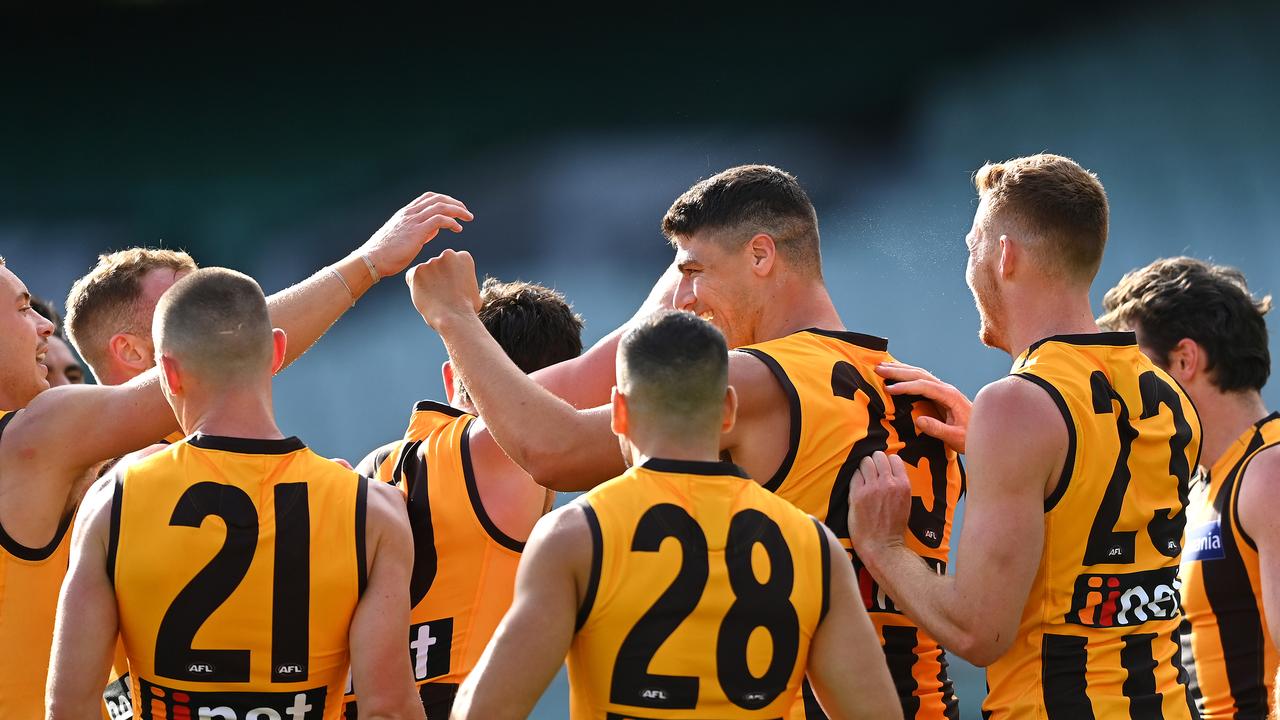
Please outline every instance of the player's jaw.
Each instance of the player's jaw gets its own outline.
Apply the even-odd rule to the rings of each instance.
[[[45,365],[48,348],[48,337],[52,334],[53,326],[30,307],[30,297],[25,286],[7,267],[0,266],[0,290],[11,304],[3,310],[2,332],[3,340],[0,344],[0,375],[3,379],[3,386],[0,390],[0,401],[6,406],[0,409],[20,409],[41,392],[49,388],[48,376],[49,368]]]

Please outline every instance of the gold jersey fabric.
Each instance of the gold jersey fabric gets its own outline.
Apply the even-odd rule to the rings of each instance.
[[[341,716],[343,686],[349,663],[349,625],[366,578],[365,532],[368,480],[310,451],[298,439],[256,440],[198,434],[116,472],[107,565],[119,607],[120,633],[130,662],[134,715],[143,719],[282,717],[294,720],[332,720]]]
[[[70,549],[69,532],[72,517],[70,513],[60,524],[49,544],[42,548],[29,548],[17,542],[0,527],[0,719],[42,718],[44,714],[44,692],[59,592],[68,566]],[[3,411],[0,415],[0,443],[5,426],[16,416],[17,412]]]
[[[1141,353],[1131,332],[1055,336],[1035,343],[1015,361],[1011,374],[1040,386],[1054,401],[1066,422],[1069,443],[1062,475],[1044,505],[1044,543],[1040,562],[1012,647],[986,672],[990,691],[984,705],[985,716],[1001,720],[1117,718],[1163,718],[1173,720],[1195,717],[1179,652],[1178,627],[1181,615],[1178,578],[1191,470],[1196,467],[1201,445],[1200,421],[1192,404],[1176,383]]]
[[[829,548],[818,522],[755,484],[732,463],[653,460],[593,489],[578,501],[592,532],[593,565],[568,659],[572,720],[650,720],[714,718],[771,719],[787,715],[800,689],[811,639],[829,603]]]
[[[482,504],[470,456],[469,431],[475,417],[445,404],[423,401],[416,404],[404,440],[387,449],[386,457],[378,466],[377,479],[396,484],[405,494],[414,543],[415,559],[410,590],[412,609],[408,640],[410,660],[425,707],[446,717],[457,687],[472,670],[512,601],[516,571],[524,544],[505,535],[490,519]],[[356,697],[348,696],[348,716],[356,715],[350,706]]]
[[[878,450],[900,456],[911,480],[913,498],[907,537],[908,546],[941,574],[945,574],[954,509],[964,491],[963,470],[957,455],[936,439],[916,432],[915,418],[932,407],[915,396],[891,396],[885,390],[885,380],[873,371],[879,363],[893,361],[885,339],[849,332],[811,329],[740,349],[762,360],[773,372],[790,400],[791,428],[790,449],[781,467],[764,487],[828,524],[852,557],[865,605],[882,642],[886,658],[906,718],[918,720],[959,720],[959,708],[948,673],[948,660],[935,639],[904,616],[852,553],[847,523],[849,483],[861,460]],[[824,718],[806,685],[803,710],[793,717]]]
[[[1191,674],[1191,687],[1203,719],[1233,718],[1266,719],[1279,658],[1266,624],[1257,547],[1240,526],[1238,508],[1240,482],[1250,461],[1261,451],[1280,444],[1280,411],[1249,427],[1215,463],[1207,475],[1201,474],[1193,484],[1188,512],[1186,548],[1182,558],[1182,595],[1186,616],[1182,634],[1183,661]]]

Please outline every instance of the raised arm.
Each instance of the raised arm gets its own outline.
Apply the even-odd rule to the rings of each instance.
[[[592,545],[588,527],[580,509],[570,505],[545,517],[535,526],[518,568],[514,601],[474,669],[460,688],[450,717],[454,720],[498,720],[526,718],[563,663],[575,633],[575,622],[590,566]]]
[[[579,411],[524,374],[506,355],[476,315],[480,302],[473,261],[469,253],[447,250],[439,256],[413,268],[407,275],[415,305],[427,323],[439,333],[447,348],[455,371],[459,373],[489,432],[506,453],[541,485],[557,491],[585,490],[625,470],[617,441],[611,430],[608,406]]]
[[[349,634],[353,685],[359,697],[360,717],[378,720],[425,720],[424,710],[417,693],[406,651],[406,632],[410,618],[409,583],[413,558],[411,532],[402,496],[393,488],[380,482],[360,479],[369,483],[366,534],[368,581],[352,619]]]
[[[103,683],[110,669],[118,627],[117,604],[107,569],[107,543],[115,476],[108,475],[96,483],[86,498],[74,531],[69,571],[61,589],[46,694],[46,719],[51,720],[99,718],[101,713]]]
[[[1048,485],[1060,473],[1066,453],[1067,433],[1063,418],[1047,394],[1032,384],[1010,376],[987,387],[976,398],[968,434],[968,492],[964,525],[958,541],[955,576],[939,576],[905,545],[904,535],[911,504],[910,485],[900,458],[879,452],[864,460],[851,482],[849,520],[852,543],[861,560],[902,611],[952,652],[979,666],[987,666],[1003,655],[1013,641],[1039,562],[1044,539],[1043,503]]]

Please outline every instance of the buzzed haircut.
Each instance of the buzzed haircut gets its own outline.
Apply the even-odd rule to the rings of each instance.
[[[676,199],[663,218],[661,228],[665,237],[674,245],[678,238],[686,238],[703,230],[721,233],[726,241],[745,242],[760,232],[773,236],[778,252],[791,266],[806,276],[821,278],[820,242],[816,210],[807,194],[793,175],[770,165],[744,165],[725,170],[694,185]]]
[[[150,271],[166,268],[175,272],[191,272],[197,269],[195,261],[185,252],[166,249],[146,248],[131,248],[100,255],[97,263],[90,272],[75,282],[67,297],[65,326],[68,337],[79,353],[94,368],[106,367],[107,343],[113,335],[124,332],[145,335],[151,331],[152,309],[142,304],[142,280]]]
[[[1032,249],[1051,268],[1079,281],[1090,282],[1099,268],[1108,237],[1109,207],[1105,191],[1097,176],[1067,157],[1045,153],[984,165],[974,174],[974,184],[980,196],[988,201],[989,217],[996,217],[1017,227],[1039,241]]]
[[[633,413],[650,421],[663,423],[675,432],[704,432],[719,426],[728,382],[728,347],[722,335],[713,325],[689,312],[665,311],[649,318],[628,330],[620,341],[618,352],[622,390]]]
[[[1271,296],[1256,299],[1249,289],[1243,273],[1236,268],[1209,263],[1190,257],[1159,259],[1145,267],[1127,273],[1116,286],[1106,293],[1103,303],[1105,314],[1097,320],[1099,325],[1112,330],[1134,329],[1140,332],[1144,346],[1158,355],[1157,363],[1167,367],[1169,354],[1182,339],[1189,338],[1205,349],[1210,380],[1222,392],[1261,390],[1268,380],[1271,365],[1265,316],[1272,307]]]
[[[244,274],[224,268],[208,268],[195,271],[175,283],[161,298],[155,310],[154,331],[157,352],[174,357],[183,369],[211,384],[225,384],[252,379],[260,373],[270,374],[273,352],[272,327],[264,294],[256,282]]]
[[[510,359],[526,374],[580,356],[583,347],[581,337],[583,322],[562,294],[545,286],[523,281],[504,282],[487,277],[481,289],[482,306],[478,313],[481,322]],[[459,384],[459,402],[470,402],[465,386]]]

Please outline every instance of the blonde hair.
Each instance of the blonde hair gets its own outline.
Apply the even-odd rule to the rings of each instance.
[[[126,332],[149,336],[154,308],[141,305],[142,280],[151,270],[168,269],[177,272],[190,272],[197,269],[197,264],[186,252],[166,249],[148,248],[132,248],[98,256],[97,265],[73,284],[66,302],[65,328],[68,337],[79,353],[100,377],[99,369],[106,366],[107,343],[114,334]]]
[[[1043,153],[984,165],[974,173],[974,183],[979,195],[988,202],[988,217],[999,217],[1026,232],[1033,241],[1038,255],[1046,264],[1079,280],[1091,281],[1099,268],[1108,236],[1109,208],[1105,191],[1097,176],[1068,157]]]

